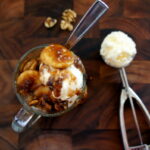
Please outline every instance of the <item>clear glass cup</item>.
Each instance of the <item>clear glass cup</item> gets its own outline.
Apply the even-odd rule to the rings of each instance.
[[[83,76],[84,80],[82,89],[83,91],[81,96],[80,94],[77,98],[76,103],[75,103],[70,107],[66,110],[56,113],[51,113],[51,114],[43,112],[38,109],[32,107],[28,105],[23,97],[17,92],[16,85],[16,77],[18,76],[20,64],[21,65],[25,59],[37,57],[40,53],[41,49],[48,45],[42,45],[34,48],[33,48],[23,55],[18,64],[15,71],[14,80],[14,88],[19,101],[23,106],[23,107],[18,113],[15,117],[12,123],[12,128],[17,132],[21,132],[28,127],[35,123],[41,116],[48,117],[54,117],[59,116],[71,110],[76,107],[79,103],[78,102],[82,99],[84,94],[86,91],[86,75],[85,70],[83,65],[82,63],[83,69]],[[108,9],[108,6],[101,0],[95,0],[95,1],[82,18],[70,36],[65,45],[71,49],[83,36],[98,20]]]
[[[40,117],[56,117],[61,115],[67,112],[68,112],[77,106],[80,102],[84,96],[84,94],[86,90],[86,75],[85,70],[83,65],[82,63],[83,71],[83,81],[82,94],[78,96],[75,103],[71,106],[65,110],[59,112],[53,113],[47,113],[35,107],[31,106],[28,105],[27,102],[24,97],[17,92],[16,78],[17,78],[19,74],[19,70],[22,63],[26,60],[33,58],[37,58],[40,54],[41,50],[45,47],[49,45],[50,44],[46,44],[35,47],[29,50],[22,56],[17,65],[14,73],[13,86],[17,97],[19,101],[23,106],[19,111],[15,117],[14,118],[12,122],[12,129],[17,132],[21,132],[25,130],[27,128],[34,124]]]

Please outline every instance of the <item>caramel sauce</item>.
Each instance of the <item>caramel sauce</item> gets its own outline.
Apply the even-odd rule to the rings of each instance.
[[[63,81],[60,77],[56,82],[55,80],[54,87],[54,95],[57,97],[59,97],[61,92],[62,85],[62,81]]]
[[[65,47],[61,45],[57,44],[54,44],[50,45],[50,48],[52,52],[53,56],[54,59],[55,57],[55,61],[57,61],[61,63],[62,62],[63,63],[67,62],[66,63],[69,61],[73,60],[74,59],[73,54],[72,52]]]
[[[75,67],[79,69],[83,74],[84,71],[85,73],[84,68],[81,61],[79,57],[76,56],[74,62]]]
[[[73,97],[75,95],[75,91],[70,88],[69,89],[68,96],[71,97]]]
[[[46,84],[49,86],[50,90],[53,90],[54,89],[53,80],[49,79],[48,83]]]
[[[75,94],[76,92],[76,95],[80,96],[78,95],[81,95],[82,91],[80,90],[76,90]]]

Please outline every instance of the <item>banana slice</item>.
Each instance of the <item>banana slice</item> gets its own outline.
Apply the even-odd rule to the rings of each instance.
[[[35,70],[37,66],[38,63],[37,63],[36,59],[32,59],[26,63],[23,69],[23,71],[30,70]]]
[[[25,60],[20,67],[20,72],[23,72],[27,70],[35,70],[38,64],[37,60],[36,59],[33,59],[29,60]]]
[[[31,100],[29,103],[30,106],[34,106],[38,104],[39,102],[39,100]]]
[[[43,86],[43,85],[39,87],[34,91],[34,95],[38,97],[46,97],[46,95],[49,99],[51,95],[51,91],[49,87],[47,86]]]
[[[51,66],[55,68],[61,68],[59,69],[65,68],[69,66],[74,63],[74,56],[73,52],[72,52],[65,47],[61,45],[57,44],[52,44],[48,46],[43,49],[40,56],[40,60],[45,64]]]
[[[27,91],[27,92],[35,90],[38,86],[40,86],[41,83],[39,79],[39,73],[37,71],[33,70],[28,70],[23,72],[18,76],[18,77],[16,82],[19,89],[19,90],[23,91]]]

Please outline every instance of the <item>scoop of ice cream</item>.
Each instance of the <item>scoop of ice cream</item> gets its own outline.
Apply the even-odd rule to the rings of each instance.
[[[127,66],[132,60],[134,57],[136,53],[136,45],[134,41],[126,34],[120,31],[114,31],[116,32],[111,32],[110,34],[106,36],[101,45],[100,54],[103,58],[106,63],[114,67],[115,67],[119,68]]]
[[[59,101],[59,100],[64,101],[68,101],[68,106],[70,106],[77,100],[78,96],[82,94],[83,92],[84,77],[83,76],[84,68],[79,58],[72,52],[65,47],[61,45],[57,44],[51,44],[43,49],[40,55],[40,59],[41,63],[39,68],[40,76],[40,81],[41,81],[43,85],[49,86],[51,90],[52,95],[51,95],[54,100]]]
[[[63,101],[66,100],[68,101],[68,106],[71,106],[76,100],[82,90],[83,84],[83,74],[79,68],[78,68],[73,64],[70,66],[64,69],[58,69],[51,67],[53,66],[44,65],[46,64],[41,64],[40,67],[40,78],[41,82],[45,85],[47,85],[51,87],[53,96],[55,99],[59,99]]]

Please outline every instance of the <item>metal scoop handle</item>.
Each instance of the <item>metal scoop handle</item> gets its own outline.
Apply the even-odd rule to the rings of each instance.
[[[143,112],[147,119],[148,124],[150,127],[150,114],[146,107],[145,106],[142,101],[139,97],[133,90],[134,89],[129,88],[129,90],[131,97],[133,97]]]
[[[129,150],[129,145],[127,136],[125,124],[124,111],[124,107],[125,103],[128,98],[128,96],[125,89],[122,89],[120,100],[121,100],[120,103],[120,108],[119,112],[120,122],[121,129],[123,140],[123,142],[125,150]],[[140,98],[139,97],[131,88],[129,88],[129,92],[132,98],[134,98],[134,99],[137,103],[143,112],[147,120],[149,127],[150,125],[150,115],[147,109]]]
[[[120,71],[120,73],[123,85],[125,89],[130,102],[133,115],[134,120],[138,134],[140,141],[141,144],[143,144],[142,138],[139,125],[136,113],[133,101],[130,93],[129,90],[130,86],[129,88],[129,83],[128,82],[126,73],[124,68],[122,68],[118,71]]]
[[[140,107],[141,109],[144,113],[147,119],[149,126],[150,124],[150,115],[147,109],[140,98],[138,96],[129,86],[125,70],[123,67],[121,70],[120,68],[120,73],[123,85],[125,89],[122,90],[121,94],[120,111],[120,119],[121,131],[122,133],[124,146],[126,150],[129,150],[129,146],[127,138],[125,123],[124,114],[124,105],[127,99],[129,98],[131,104],[133,115],[136,125],[139,137],[141,144],[143,144],[142,138],[138,122],[134,106],[132,98],[134,98],[134,99]]]

